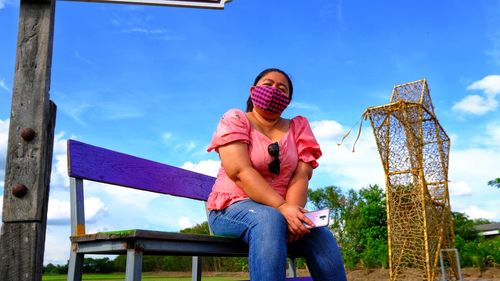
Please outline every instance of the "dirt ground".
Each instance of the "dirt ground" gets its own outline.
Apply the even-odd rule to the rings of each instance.
[[[489,268],[482,272],[481,272],[476,268],[461,268],[462,276],[463,281],[500,281],[500,268]],[[371,270],[355,270],[347,272],[347,277],[348,281],[385,281],[389,279],[388,269],[373,269]],[[215,273],[211,272],[207,272],[202,274],[205,276],[226,276],[235,277],[248,278],[248,273],[244,272],[223,272]],[[300,269],[296,272],[298,276],[310,276],[307,269]],[[169,275],[173,275],[178,274],[178,276],[182,276],[186,274],[186,273],[177,272],[179,273],[170,272],[165,274]]]
[[[482,272],[481,272],[476,268],[463,268],[461,271],[463,280],[472,281],[500,281],[500,268],[489,268]],[[356,270],[347,272],[347,276],[349,281],[363,281],[367,280],[372,281],[377,281],[388,280],[389,278],[388,269],[375,269],[373,270]]]

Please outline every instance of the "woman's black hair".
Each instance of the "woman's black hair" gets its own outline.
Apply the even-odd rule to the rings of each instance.
[[[256,77],[254,81],[253,86],[257,85],[258,81],[263,78],[262,77],[271,72],[276,72],[280,73],[285,76],[289,85],[289,96],[290,100],[292,99],[293,91],[293,85],[291,80],[288,74],[282,70],[277,68],[269,68],[264,70]],[[249,96],[247,100],[247,105],[246,112],[251,112],[253,109],[253,103],[250,96]]]

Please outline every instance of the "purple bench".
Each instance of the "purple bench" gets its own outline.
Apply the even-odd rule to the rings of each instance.
[[[83,260],[85,254],[123,254],[127,254],[126,271],[126,281],[141,280],[143,255],[150,255],[193,256],[192,274],[192,280],[201,280],[201,256],[238,256],[243,257],[248,255],[248,247],[238,239],[234,238],[209,235],[190,234],[144,230],[139,229],[88,234],[85,230],[84,203],[84,187],[83,180],[99,182],[136,189],[198,200],[206,201],[216,178],[194,172],[87,144],[73,140],[68,140],[68,171],[70,179],[71,225],[71,250],[67,281],[81,281]],[[290,274],[295,278],[295,254],[290,252]]]

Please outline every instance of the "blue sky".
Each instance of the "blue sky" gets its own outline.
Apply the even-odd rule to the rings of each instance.
[[[258,72],[267,67],[279,67],[290,73],[295,87],[294,100],[284,115],[288,117],[303,115],[309,119],[324,152],[311,183],[311,188],[333,185],[358,189],[372,183],[384,186],[384,174],[369,123],[365,122],[355,153],[351,153],[352,137],[339,147],[337,143],[346,131],[356,123],[366,107],[388,103],[394,85],[427,78],[437,117],[452,140],[449,173],[452,210],[466,213],[471,217],[500,221],[500,190],[487,186],[487,181],[500,176],[498,161],[500,154],[500,1],[350,1],[334,0],[296,1],[234,0],[223,10],[214,10],[57,1],[50,97],[58,106],[53,169],[50,194],[45,263],[65,263],[69,253],[69,195],[64,142],[70,138],[213,175],[219,164],[217,154],[205,151],[221,114],[230,108],[244,108],[250,85]],[[205,221],[203,204],[89,183],[86,192],[87,231],[138,228],[176,230]],[[3,195],[5,158],[14,70],[19,8],[18,1],[0,0],[0,190]]]

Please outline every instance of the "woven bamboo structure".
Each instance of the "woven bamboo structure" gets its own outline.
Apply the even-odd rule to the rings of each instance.
[[[456,248],[452,223],[448,187],[448,167],[450,140],[436,118],[426,79],[424,79],[417,81],[395,86],[389,104],[368,108],[364,114],[365,118],[369,118],[371,123],[386,176],[386,198],[388,229],[390,280],[435,280],[441,273],[440,254],[442,251],[446,279],[459,280],[459,270],[455,251],[442,250]]]

